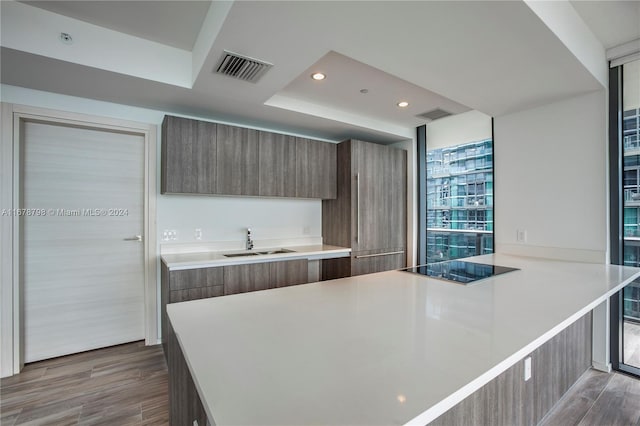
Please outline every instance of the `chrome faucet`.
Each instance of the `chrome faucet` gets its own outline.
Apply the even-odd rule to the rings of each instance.
[[[247,234],[246,245],[246,249],[249,250],[253,249],[254,245],[254,243],[251,237],[251,228],[247,228]]]

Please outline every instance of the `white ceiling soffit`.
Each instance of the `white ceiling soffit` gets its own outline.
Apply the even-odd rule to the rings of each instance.
[[[19,3],[2,0],[2,62],[2,82],[7,84],[221,120],[227,120],[334,140],[350,137],[369,138],[376,141],[401,140],[414,133],[410,121],[428,109],[389,113],[382,122],[379,118],[384,106],[374,105],[362,110],[360,96],[329,96],[322,99],[322,107],[342,112],[334,119],[264,104],[282,92],[328,52],[334,51],[387,77],[390,88],[397,79],[413,86],[420,97],[430,90],[451,102],[497,116],[603,88],[597,78],[546,23],[522,1],[495,2],[491,1],[356,1],[352,2],[300,1],[283,2],[263,1],[214,2],[205,16],[192,52],[98,26]],[[211,73],[225,49],[273,63],[273,67],[255,85]],[[73,45],[64,45],[56,38],[61,30],[74,35]],[[374,73],[361,79],[364,87],[373,82]],[[361,120],[362,116],[379,124],[373,127]],[[418,105],[425,100],[419,99],[409,103]],[[318,106],[318,98],[310,101]]]
[[[22,1],[23,3],[109,29],[188,51],[192,50],[211,3],[206,0],[192,1],[188,0],[174,1],[142,1],[130,0],[124,1],[114,0],[104,1],[100,0],[84,1],[47,1]]]
[[[191,52],[113,30],[21,3],[10,1],[0,1],[1,13],[0,38],[2,46],[42,56],[49,57],[90,67],[188,88],[192,86],[192,57]],[[61,31],[72,36],[72,43],[62,43],[59,38]]]
[[[612,0],[600,1],[573,0],[569,2],[602,43],[605,49],[609,49],[640,38],[640,1],[635,0],[619,1]]]
[[[289,109],[338,121],[343,120],[348,117],[351,122],[359,123],[364,126],[375,128],[382,123],[387,123],[385,127],[391,124],[409,129],[424,124],[427,120],[415,116],[419,114],[439,108],[454,114],[468,111],[469,108],[428,90],[332,51],[325,55],[265,103],[270,106]],[[327,76],[323,81],[316,81],[310,77],[314,72],[322,72]],[[408,102],[409,106],[400,109],[397,104],[402,101]]]
[[[604,87],[608,87],[608,69],[606,65],[606,59],[605,50],[602,44],[568,1],[553,1],[525,0],[525,2],[540,19],[557,37],[567,48],[569,52],[577,58],[582,64],[600,83]]]

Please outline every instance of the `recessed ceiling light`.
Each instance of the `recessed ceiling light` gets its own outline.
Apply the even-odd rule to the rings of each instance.
[[[325,73],[317,72],[313,74],[312,73],[311,78],[317,81],[320,81],[325,79],[326,77]]]
[[[397,103],[397,106],[401,108],[404,108],[409,106],[409,103],[405,101],[400,101],[402,102]]]
[[[65,44],[71,44],[73,43],[73,39],[71,35],[69,33],[61,32],[59,36],[60,41]]]

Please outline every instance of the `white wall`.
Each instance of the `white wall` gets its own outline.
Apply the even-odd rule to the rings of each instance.
[[[495,186],[495,239],[497,252],[580,261],[607,262],[607,243],[608,235],[606,91],[604,90],[528,110],[494,118]],[[523,243],[517,241],[517,230],[527,230],[527,240]]]
[[[450,116],[433,121],[426,125],[426,137],[428,149],[430,150],[448,147],[470,142],[478,141],[492,138],[491,117],[478,111],[473,110],[467,112]]]

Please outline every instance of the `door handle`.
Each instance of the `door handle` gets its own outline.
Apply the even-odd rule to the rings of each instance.
[[[401,251],[397,251],[380,253],[365,255],[358,255],[354,257],[357,259],[367,258],[385,256],[402,254],[406,253],[402,249]]]
[[[124,241],[143,241],[143,239],[141,235],[136,235],[136,236],[125,238],[124,237]]]
[[[358,172],[356,175],[356,243],[360,244],[360,175]]]

